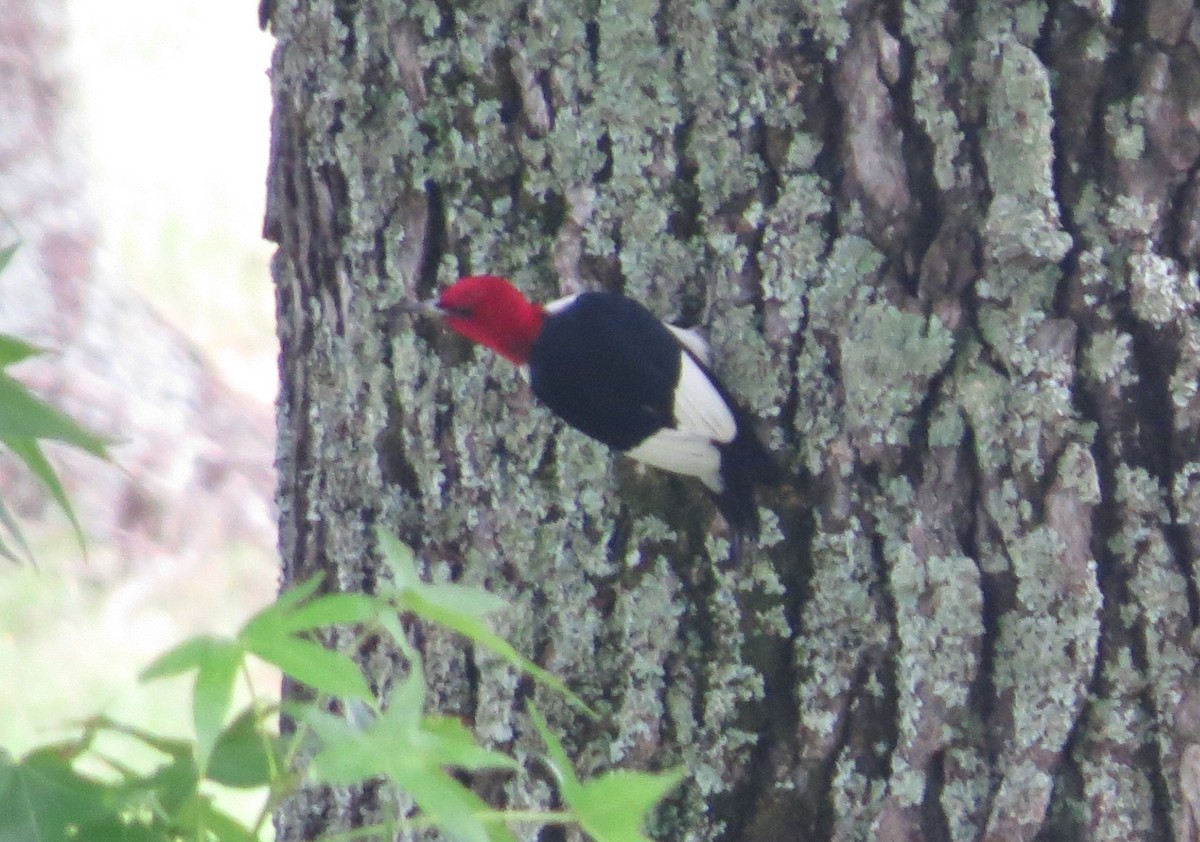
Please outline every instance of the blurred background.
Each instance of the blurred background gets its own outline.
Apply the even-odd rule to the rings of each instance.
[[[175,0],[168,4],[140,0],[67,0],[69,59],[74,66],[86,161],[102,231],[103,245],[121,275],[197,345],[231,385],[270,404],[274,396],[276,372],[272,293],[266,267],[272,248],[261,239],[269,133],[270,97],[268,75],[272,38],[257,27],[255,0]]]
[[[13,374],[74,417],[116,440],[112,466],[57,449],[52,455],[89,536],[85,556],[62,515],[12,461],[0,463],[0,496],[17,513],[38,559],[36,569],[0,561],[0,745],[15,755],[60,733],[74,719],[103,711],[164,732],[187,733],[186,680],[143,689],[134,677],[152,658],[186,635],[233,630],[274,595],[273,410],[277,374],[268,245],[260,239],[268,145],[270,36],[258,30],[254,0],[109,0],[0,0],[0,245],[21,244],[12,265],[0,276],[0,332],[14,333],[53,350],[49,356],[14,368]],[[275,678],[264,670],[258,689],[276,694]]]

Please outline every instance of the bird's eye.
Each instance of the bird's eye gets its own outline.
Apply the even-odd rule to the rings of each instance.
[[[453,318],[469,318],[472,313],[472,308],[465,306],[443,306],[442,308],[446,316]]]

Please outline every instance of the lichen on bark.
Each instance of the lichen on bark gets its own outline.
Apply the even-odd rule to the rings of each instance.
[[[1195,31],[1097,4],[828,3],[798,10],[787,4],[515,3],[352,5],[313,1],[275,7],[275,147],[268,229],[282,246],[276,262],[284,372],[280,450],[284,581],[331,569],[339,588],[370,589],[379,574],[366,527],[381,522],[417,546],[429,577],[483,584],[515,604],[501,631],[606,714],[593,724],[447,635],[422,635],[437,706],[467,717],[485,742],[529,758],[541,748],[520,707],[531,694],[562,731],[581,773],[684,762],[692,774],[655,820],[657,838],[1163,839],[1188,826],[1199,719],[1192,631],[1197,613],[1196,324],[1197,97]],[[758,417],[790,480],[763,493],[767,538],[742,568],[729,567],[721,523],[697,488],[613,458],[533,404],[525,378],[504,361],[390,314],[393,303],[479,270],[505,274],[538,298],[589,288],[624,289],[664,317],[708,329],[720,373]],[[368,788],[295,800],[280,813],[281,839],[366,822],[404,803]],[[554,789],[534,764],[486,794],[499,805],[548,806]],[[384,649],[361,654],[382,693],[398,660]]]

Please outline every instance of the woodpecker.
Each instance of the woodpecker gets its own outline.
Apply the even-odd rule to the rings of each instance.
[[[643,463],[700,480],[708,488],[733,534],[735,555],[743,538],[756,539],[760,530],[753,486],[775,481],[778,468],[753,430],[750,417],[734,400],[712,372],[705,343],[696,333],[662,322],[639,303],[623,295],[606,292],[584,292],[544,304],[531,302],[503,277],[484,275],[463,277],[430,302],[405,307],[438,316],[448,328],[519,365],[528,365],[533,393],[571,427]]]

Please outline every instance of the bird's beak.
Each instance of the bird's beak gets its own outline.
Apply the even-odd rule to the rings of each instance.
[[[438,303],[437,299],[421,300],[403,300],[390,308],[390,313],[393,317],[406,314],[440,318],[445,315]]]

